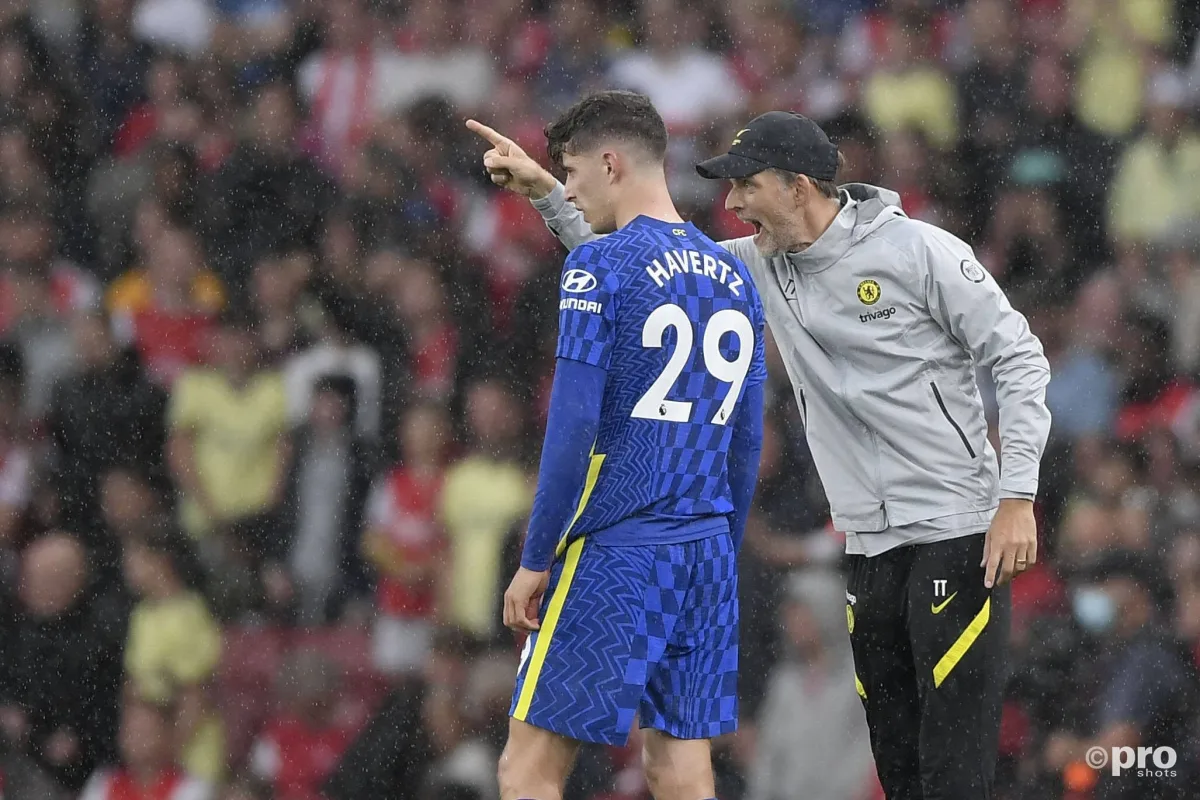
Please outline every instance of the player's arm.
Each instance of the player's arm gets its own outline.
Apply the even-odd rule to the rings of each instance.
[[[607,374],[605,369],[582,362],[560,357],[556,362],[546,433],[542,451],[537,488],[521,561],[522,568],[540,572],[550,568],[559,539],[571,523],[580,489],[584,485],[593,444],[599,428],[602,396]]]
[[[765,354],[765,325],[760,304],[755,300],[753,312],[755,333],[753,354],[742,397],[734,420],[729,455],[729,481],[734,512],[730,519],[731,534],[736,547],[740,549],[756,489],[762,445],[765,386],[767,378]]]
[[[729,457],[729,481],[734,512],[730,519],[731,534],[736,548],[740,549],[756,486],[761,454],[763,430],[764,384],[758,383],[746,387],[739,411],[734,421]]]
[[[585,272],[595,279],[591,287],[580,293],[572,283],[570,292],[561,289],[559,335],[546,434],[539,469],[538,484],[522,554],[521,567],[505,595],[504,624],[517,630],[537,630],[537,605],[548,584],[549,571],[561,538],[569,531],[591,461],[591,453],[598,434],[616,312],[616,277],[605,268],[593,248],[580,248],[567,258],[563,274]]]
[[[539,211],[550,230],[569,251],[582,244],[600,238],[587,223],[578,208],[566,200],[563,185],[547,170],[509,139],[493,129],[474,120],[467,120],[467,127],[493,146],[484,154],[484,162],[493,183],[530,199],[535,209]],[[747,236],[718,243],[748,265],[754,273],[761,258],[753,243],[753,237]]]
[[[594,233],[577,207],[566,199],[563,185],[546,172],[545,177],[554,182],[544,194],[529,194],[532,204],[541,215],[546,225],[555,236],[569,251],[582,244],[602,237]],[[757,279],[770,266],[755,247],[752,235],[718,242],[721,246],[747,265],[753,278]]]

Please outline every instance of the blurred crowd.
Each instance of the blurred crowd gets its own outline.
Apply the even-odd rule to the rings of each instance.
[[[543,124],[587,90],[622,86],[649,94],[671,127],[670,180],[681,209],[716,239],[747,233],[722,207],[724,187],[697,179],[690,164],[721,149],[746,118],[776,107],[817,118],[849,159],[842,179],[896,188],[908,213],[966,237],[1043,339],[1054,373],[1047,397],[1056,421],[1038,498],[1042,564],[1015,582],[1012,679],[1001,740],[1000,797],[1030,800],[1195,797],[1200,639],[1200,88],[1199,4],[1178,0],[8,0],[0,4],[0,794],[7,798],[83,796],[89,800],[341,799],[492,800],[519,644],[500,627],[499,596],[517,562],[533,489],[554,353],[556,288],[563,254],[526,201],[491,188],[463,119],[474,114],[539,154]],[[743,558],[742,731],[715,745],[722,800],[867,800],[878,792],[848,659],[839,552],[778,354],[772,347],[767,441]],[[585,748],[568,800],[645,800],[635,735],[628,749]],[[1174,747],[1176,777],[1151,784],[1112,779],[1084,764],[1087,747]]]

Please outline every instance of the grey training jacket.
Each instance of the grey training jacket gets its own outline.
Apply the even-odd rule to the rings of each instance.
[[[950,515],[993,510],[1001,497],[1031,497],[1037,494],[1039,465],[1052,421],[1043,397],[1051,374],[1041,344],[966,243],[937,227],[906,217],[894,192],[860,183],[841,186],[842,209],[828,230],[805,251],[766,258],[759,253],[750,236],[719,243],[746,264],[755,281],[802,413],[808,442],[830,504],[835,527],[841,531],[874,532]],[[535,204],[552,232],[570,249],[596,237],[576,207],[566,202],[561,185]],[[987,422],[975,375],[975,364],[991,369],[997,391],[1003,476],[987,436]]]

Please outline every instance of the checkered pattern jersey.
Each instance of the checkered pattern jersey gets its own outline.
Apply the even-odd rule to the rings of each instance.
[[[667,517],[701,517],[732,512],[726,456],[744,387],[765,381],[764,312],[745,265],[689,224],[671,224],[640,217],[617,232],[576,248],[566,261],[560,286],[560,329],[556,355],[608,369],[595,454],[605,456],[595,487],[571,530],[572,538],[605,528],[636,513]],[[740,385],[716,377],[722,370],[715,352],[705,357],[706,346],[717,349],[724,360],[734,362],[745,348],[750,362],[731,370],[746,375]],[[647,416],[635,415],[635,406],[647,395],[667,401],[654,403]],[[746,338],[728,331],[744,314]],[[725,402],[732,391],[738,394],[732,406]]]

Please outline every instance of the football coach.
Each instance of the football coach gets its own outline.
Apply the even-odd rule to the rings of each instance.
[[[728,152],[697,165],[701,177],[730,181],[726,207],[755,228],[755,235],[720,243],[750,267],[802,413],[809,446],[829,501],[835,527],[846,533],[850,567],[846,597],[856,687],[863,702],[878,773],[888,800],[985,800],[992,797],[1007,664],[1011,578],[1038,560],[1033,503],[1051,418],[1043,398],[1050,375],[1040,342],[966,244],[943,229],[906,217],[894,192],[865,184],[835,184],[841,155],[816,123],[798,114],[773,110],[752,120],[736,133]],[[554,234],[570,248],[596,237],[553,177],[509,140],[474,122],[471,127],[493,143],[484,159],[494,182],[530,197]],[[1000,464],[992,445],[975,375],[978,366],[992,372],[999,406]]]

